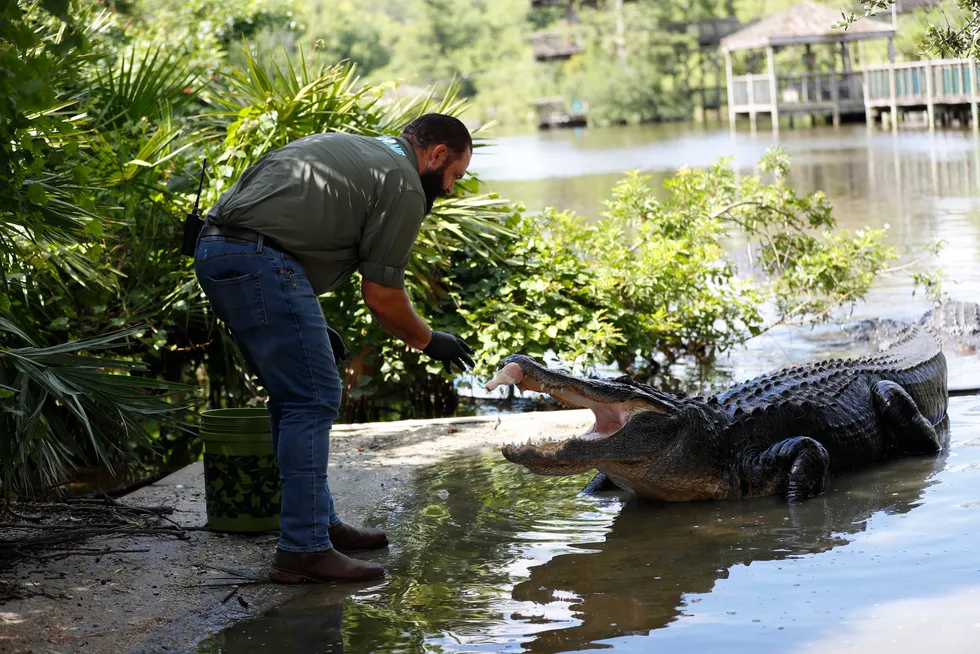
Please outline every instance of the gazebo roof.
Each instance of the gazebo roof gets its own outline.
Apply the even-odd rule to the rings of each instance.
[[[723,51],[743,50],[795,44],[838,42],[893,37],[896,29],[891,23],[872,18],[863,18],[855,22],[846,31],[842,28],[835,29],[831,26],[842,18],[839,10],[813,2],[805,1],[776,14],[767,17],[722,39],[720,44]]]

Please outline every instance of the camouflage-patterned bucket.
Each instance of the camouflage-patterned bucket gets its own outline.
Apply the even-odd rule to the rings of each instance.
[[[272,449],[268,409],[262,408],[219,409],[202,412],[200,435],[204,444],[205,491],[209,529],[230,532],[260,532],[279,528],[281,492],[278,466]]]

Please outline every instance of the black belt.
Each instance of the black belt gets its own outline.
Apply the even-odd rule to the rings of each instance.
[[[201,237],[210,236],[218,236],[237,239],[255,243],[259,243],[259,237],[262,236],[263,244],[271,248],[289,256],[293,256],[289,251],[282,247],[273,239],[267,236],[262,235],[250,229],[239,227],[207,225],[202,230]]]

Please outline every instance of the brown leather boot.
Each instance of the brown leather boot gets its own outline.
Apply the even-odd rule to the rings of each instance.
[[[386,575],[385,567],[378,563],[350,558],[333,548],[322,552],[290,552],[277,549],[273,559],[269,575],[270,579],[277,582],[292,584],[306,582],[324,583],[344,581],[366,581],[380,578]]]
[[[374,528],[357,528],[343,522],[329,528],[328,532],[331,543],[337,550],[347,553],[378,549],[388,545],[387,535],[382,530]]]

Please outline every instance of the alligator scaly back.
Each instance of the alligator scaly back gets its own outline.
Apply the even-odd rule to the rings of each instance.
[[[801,406],[821,407],[829,411],[849,386],[868,376],[900,377],[902,381],[920,389],[934,419],[939,421],[946,410],[946,369],[940,343],[920,328],[913,326],[905,329],[895,342],[877,353],[861,358],[838,358],[789,367],[750,380],[729,388],[708,401],[719,404],[732,417],[789,403]]]

